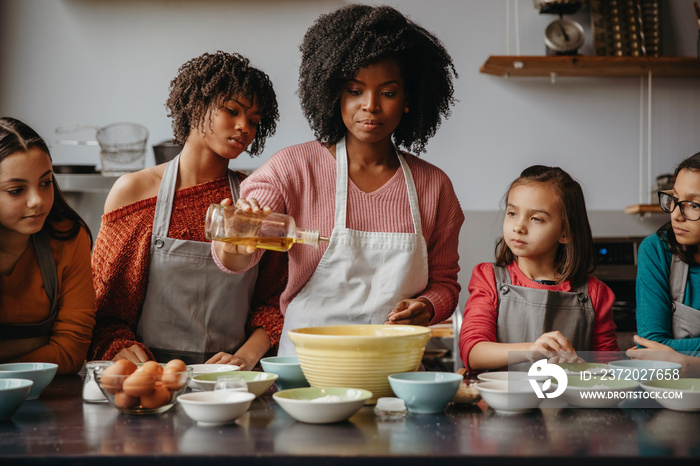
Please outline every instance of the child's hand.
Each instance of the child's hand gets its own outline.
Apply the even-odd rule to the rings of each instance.
[[[668,346],[655,341],[650,340],[634,335],[634,341],[643,348],[631,347],[626,351],[626,355],[631,359],[637,359],[662,360],[681,364],[680,377],[697,376],[696,371],[691,369],[690,365],[699,358],[680,353]]]
[[[548,357],[558,356],[550,353],[557,352],[575,352],[575,350],[567,338],[559,331],[551,331],[542,335],[532,344],[531,349],[532,352],[539,352],[544,354]]]
[[[554,356],[549,358],[547,362],[551,364],[563,364],[561,363],[571,364],[584,363],[585,361],[584,359],[578,356],[576,352],[568,352],[564,353],[558,353]]]
[[[414,325],[427,326],[434,315],[434,309],[431,302],[425,298],[419,298],[415,299],[407,299],[400,301],[390,313],[386,324],[409,325]]]
[[[676,352],[673,348],[655,341],[650,340],[634,335],[633,339],[635,343],[641,346],[643,348],[638,348],[635,346],[627,350],[627,356],[634,359],[644,359],[643,352],[654,351],[665,351]]]

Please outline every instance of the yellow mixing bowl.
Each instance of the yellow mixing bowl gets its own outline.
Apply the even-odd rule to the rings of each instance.
[[[295,347],[303,373],[312,387],[348,387],[369,390],[374,396],[367,402],[374,403],[378,397],[394,396],[388,381],[388,376],[395,373],[416,371],[420,365],[426,344],[431,336],[431,332],[427,327],[402,325],[338,325],[332,326],[301,328],[289,331],[289,337]]]

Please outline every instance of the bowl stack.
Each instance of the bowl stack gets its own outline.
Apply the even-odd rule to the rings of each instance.
[[[367,403],[374,403],[378,397],[394,396],[388,380],[389,375],[404,372],[410,372],[418,369],[427,343],[431,336],[431,330],[425,327],[401,325],[338,325],[334,326],[313,327],[290,330],[289,336],[295,348],[303,372],[311,387],[349,387],[363,389],[372,392],[372,397]]]
[[[33,382],[33,383],[26,400],[33,400],[38,399],[41,393],[51,382],[57,373],[58,365],[53,363],[29,362],[21,363],[8,363],[0,364],[0,379],[7,379],[11,378],[18,379],[25,379]]]
[[[26,399],[33,385],[33,381],[26,379],[21,379],[8,378],[4,379],[0,379],[0,422],[9,420],[15,412]]]

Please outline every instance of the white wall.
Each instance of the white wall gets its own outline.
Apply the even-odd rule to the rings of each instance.
[[[304,33],[318,15],[348,3],[335,0],[0,0],[0,114],[22,118],[53,143],[52,151],[57,163],[98,163],[98,148],[56,145],[55,127],[70,124],[104,125],[119,121],[143,122],[151,131],[150,145],[170,137],[170,124],[164,108],[169,83],[183,62],[206,51],[224,50],[241,52],[272,77],[280,101],[281,119],[277,134],[269,140],[265,155],[252,160],[245,154],[235,165],[242,168],[256,167],[277,149],[313,137],[302,115],[296,94],[299,59],[298,45]],[[506,44],[506,17],[518,5],[521,54],[543,55],[542,31],[552,15],[538,15],[531,0],[388,0],[383,2],[397,7],[418,22],[438,34],[453,56],[460,76],[456,83],[457,104],[430,144],[425,158],[450,173],[464,210],[498,210],[500,198],[510,181],[525,167],[534,163],[561,165],[585,186],[589,209],[621,211],[626,205],[639,203],[640,78],[561,78],[553,85],[545,78],[502,79],[477,72],[488,56],[515,52],[515,28],[510,22],[511,44]],[[679,161],[700,150],[700,79],[653,79],[652,176],[671,171]],[[696,30],[691,0],[672,0],[671,13],[665,20],[669,55],[694,55]],[[66,136],[90,139],[95,134],[88,131]],[[576,15],[590,29],[585,11]],[[592,53],[590,31],[584,53]]]

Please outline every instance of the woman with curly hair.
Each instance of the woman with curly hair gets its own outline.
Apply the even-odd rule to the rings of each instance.
[[[235,364],[250,370],[278,339],[281,332],[282,317],[279,311],[279,294],[284,286],[284,255],[270,255],[260,266],[232,279],[219,271],[210,256],[210,246],[204,237],[204,219],[208,206],[224,197],[237,198],[243,174],[228,170],[229,162],[247,150],[252,156],[262,152],[267,137],[275,132],[278,111],[275,93],[267,75],[249,64],[244,56],[219,52],[212,54],[206,53],[185,63],[171,83],[167,107],[173,122],[175,141],[184,145],[181,153],[173,161],[119,177],[108,196],[93,256],[97,318],[90,355],[95,359],[129,359],[135,362],[179,358],[188,363],[216,363]]]
[[[92,240],[87,224],[66,202],[54,178],[48,144],[31,128],[15,118],[1,117],[0,122],[0,362],[45,362],[57,364],[58,374],[75,373],[82,368],[88,348],[94,323],[94,292],[91,281],[90,250]]]
[[[296,247],[289,251],[289,282],[281,298],[281,311],[285,313],[284,328],[278,355],[295,353],[286,333],[291,329],[317,325],[363,323],[430,325],[450,317],[459,299],[457,237],[464,217],[448,176],[438,168],[398,148],[422,152],[454,102],[452,80],[456,74],[449,54],[435,36],[392,8],[352,4],[319,18],[303,38],[299,90],[302,108],[318,140],[282,149],[243,183],[238,207],[255,212],[261,208],[292,215],[300,224],[318,229],[331,240],[318,248]],[[214,242],[214,256],[222,268],[234,273],[246,271],[263,255],[246,247]]]

